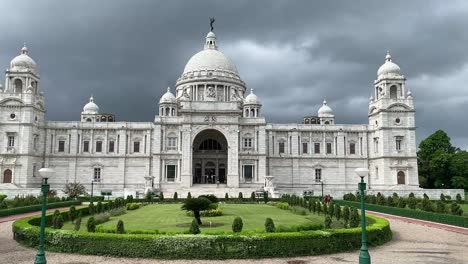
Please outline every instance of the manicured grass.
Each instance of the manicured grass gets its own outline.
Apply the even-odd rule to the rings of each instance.
[[[215,217],[202,217],[203,223],[223,224],[222,226],[201,228],[202,233],[219,232],[217,231],[231,232],[233,219],[237,216],[241,217],[244,225],[243,231],[263,231],[266,217],[272,218],[276,226],[282,225],[287,227],[295,225],[308,224],[314,223],[319,224],[324,224],[324,215],[319,216],[314,214],[300,215],[295,214],[288,210],[281,210],[271,205],[261,204],[219,204],[223,211],[223,216]],[[188,227],[176,225],[190,224],[193,218],[186,215],[186,211],[181,210],[181,204],[152,204],[133,211],[127,211],[127,214],[111,218],[111,220],[102,224],[103,227],[110,228],[115,228],[119,219],[124,221],[125,230],[158,230],[164,232],[175,232],[180,233],[188,230]],[[86,226],[87,216],[82,221],[81,230],[85,230]],[[70,223],[66,223],[63,229],[72,229],[73,225]]]
[[[463,203],[465,204],[459,204],[460,206],[463,211],[463,216],[468,216],[468,203]]]

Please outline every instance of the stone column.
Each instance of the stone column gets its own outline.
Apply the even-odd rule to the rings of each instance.
[[[227,185],[228,187],[235,188],[239,187],[239,170],[238,166],[239,162],[238,153],[238,149],[237,147],[239,143],[238,136],[238,127],[231,127],[226,134],[228,143],[228,159],[227,164],[228,162]]]
[[[192,184],[192,139],[191,130],[189,125],[184,125],[182,129],[182,160],[181,165],[182,163],[181,174],[181,186],[184,187],[190,187]]]

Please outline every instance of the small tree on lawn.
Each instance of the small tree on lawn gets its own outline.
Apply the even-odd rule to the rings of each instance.
[[[265,223],[265,231],[269,233],[271,233],[275,232],[276,229],[273,221],[271,218],[266,218]]]
[[[116,227],[116,233],[119,234],[123,234],[125,233],[124,226],[124,222],[121,220],[119,220]]]
[[[94,217],[90,217],[87,222],[87,230],[88,232],[92,232],[94,233],[96,229],[96,224],[95,219]]]
[[[68,197],[73,198],[73,199],[79,196],[80,195],[86,194],[86,190],[84,186],[82,184],[78,183],[69,183],[67,184],[66,184],[63,190],[64,193],[68,195]]]
[[[320,215],[322,211],[322,206],[320,202],[316,202],[316,206],[318,215]]]
[[[332,219],[334,215],[334,213],[335,204],[334,203],[330,203],[329,205],[328,212],[328,216],[329,214]]]
[[[71,206],[69,210],[69,218],[72,223],[74,222],[74,221],[77,217],[76,209],[75,206]]]
[[[159,200],[162,202],[164,199],[164,197],[163,192],[160,192],[159,196]]]
[[[200,198],[193,198],[187,199],[184,203],[181,208],[184,210],[188,211],[192,211],[197,222],[200,226],[202,222],[200,218],[200,211],[208,210],[210,207],[211,201],[206,198],[202,197]]]
[[[194,218],[192,221],[189,231],[192,234],[199,234],[200,232],[199,225],[197,219]]]
[[[269,199],[268,192],[264,191],[263,194],[263,200],[265,204],[268,203]]]
[[[102,213],[103,211],[103,206],[101,201],[100,200],[97,204],[97,207],[96,208],[98,213]]]
[[[189,193],[188,191],[187,198],[188,199],[192,198],[190,191]]]
[[[326,203],[324,203],[323,206],[322,210],[325,216],[326,215],[328,214],[328,207]]]
[[[407,204],[409,208],[414,210],[415,209],[416,209],[417,204],[417,200],[414,196],[412,197],[410,196],[407,200]]]
[[[64,221],[64,220],[59,210],[55,210],[52,219],[52,227],[55,229],[61,229],[63,227]]]
[[[255,192],[252,192],[251,195],[251,199],[254,203],[256,201],[256,197]]]
[[[456,202],[460,204],[462,203],[462,198],[459,192],[456,196]]]
[[[75,220],[74,225],[74,229],[75,231],[79,231],[81,226],[81,222],[82,220],[81,216],[77,216],[79,217]]]
[[[173,196],[173,200],[177,201],[178,199],[178,195],[176,191]]]
[[[335,204],[334,209],[334,215],[338,221],[341,219],[342,213],[341,206],[340,206],[337,204]]]
[[[439,213],[446,213],[446,211],[447,211],[445,202],[444,202],[440,200],[438,202],[437,200],[436,207],[436,212]]]
[[[128,195],[126,201],[128,203],[133,203],[133,195]]]
[[[238,199],[242,201],[243,200],[243,196],[242,192],[239,192],[238,197]]]
[[[325,218],[324,225],[325,223],[325,228],[330,229],[331,227],[332,222],[332,218],[328,215],[326,215]]]
[[[350,227],[353,228],[354,228],[359,226],[359,216],[356,208],[352,208],[352,209],[350,217]]]
[[[350,215],[349,208],[350,207],[346,206],[343,209],[343,217],[345,229],[348,225]]]
[[[149,192],[148,190],[145,196],[145,199],[147,203],[153,203],[153,192],[149,190]]]
[[[90,215],[93,215],[95,212],[94,204],[91,202],[88,206],[88,210]]]
[[[225,193],[225,201],[226,203],[229,199],[229,197],[228,193]]]
[[[236,217],[233,222],[232,226],[232,230],[234,233],[238,233],[242,231],[243,227],[243,222],[241,217]]]

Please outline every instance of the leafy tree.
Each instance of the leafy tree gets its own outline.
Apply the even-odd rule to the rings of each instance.
[[[94,217],[93,216],[89,218],[87,222],[87,231],[89,232],[93,232],[93,234],[96,230],[96,222]]]
[[[202,211],[206,210],[210,208],[211,201],[206,198],[202,197],[198,198],[194,198],[186,199],[184,203],[181,208],[184,210],[188,211],[192,211],[196,220],[199,225],[203,224],[202,223],[200,216],[200,211]]]
[[[460,203],[464,202],[462,200],[462,198],[460,194],[459,192],[456,196],[456,202],[460,204]]]
[[[124,222],[121,220],[119,220],[116,227],[116,233],[119,234],[123,234],[125,233],[124,226]]]
[[[153,203],[153,192],[150,190],[149,189],[146,193],[145,198],[146,202],[149,203]]]
[[[458,188],[468,190],[468,152],[466,151],[457,151],[452,157],[450,161],[450,173],[452,177],[450,183],[452,188]]]
[[[332,222],[332,218],[328,215],[326,215],[324,223],[325,227],[325,228],[330,229],[331,227]]]
[[[211,201],[211,203],[219,203],[219,199],[214,195],[212,194],[208,194],[210,195],[201,195],[197,198],[205,198]]]
[[[273,221],[271,218],[266,218],[265,223],[265,231],[269,233],[271,233],[275,232],[276,229]]]
[[[192,221],[189,231],[192,234],[199,234],[200,232],[199,225],[197,219],[194,218]]]
[[[68,197],[73,198],[75,198],[79,196],[80,195],[86,194],[86,190],[84,186],[80,183],[70,183],[66,184],[63,190],[64,193],[68,195]]]
[[[241,217],[236,217],[233,222],[232,226],[232,230],[234,233],[238,233],[242,231],[243,227],[243,222]]]
[[[342,213],[341,206],[340,206],[337,204],[335,204],[334,210],[334,214],[335,218],[339,221],[341,219]]]

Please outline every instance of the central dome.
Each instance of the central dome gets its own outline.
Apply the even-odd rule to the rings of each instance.
[[[205,70],[219,70],[232,72],[238,74],[237,68],[236,67],[230,58],[229,58],[221,52],[216,49],[205,49],[192,56],[186,65],[184,69],[184,73]]]

